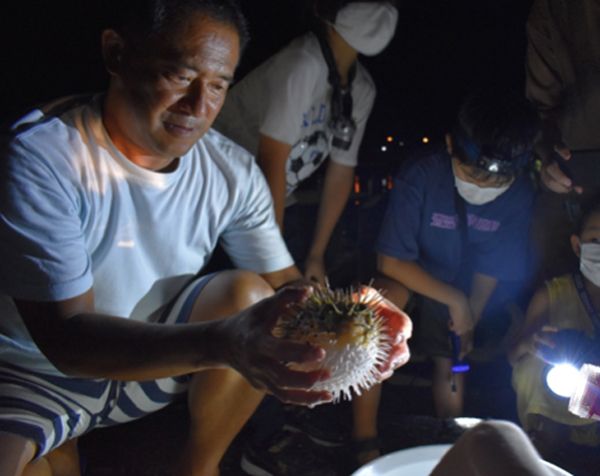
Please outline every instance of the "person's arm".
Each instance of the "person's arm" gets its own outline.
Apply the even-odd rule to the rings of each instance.
[[[313,279],[322,284],[326,285],[326,274],[324,264],[324,255],[331,236],[339,218],[345,207],[352,188],[354,175],[354,167],[345,166],[330,160],[328,166],[323,187],[313,241],[306,260],[304,276],[308,279]]]
[[[563,101],[565,80],[561,75],[562,69],[560,56],[564,53],[564,46],[560,44],[560,40],[556,40],[558,33],[545,2],[536,2],[531,10],[527,25],[526,78],[526,96],[538,110],[542,123],[540,136],[535,150],[542,162],[540,177],[544,185],[550,190],[556,193],[567,193],[572,190],[581,193],[580,187],[574,187],[570,179],[562,172],[557,163],[558,156],[568,161],[571,156],[570,150],[564,145],[559,125],[559,116]]]
[[[273,198],[276,220],[283,233],[283,223],[286,195],[286,165],[291,149],[291,145],[277,140],[263,134],[260,134],[259,143],[256,160],[267,181]]]
[[[475,273],[473,279],[469,300],[471,310],[475,326],[480,319],[482,314],[482,313],[497,285],[497,279],[487,275],[479,273]]]
[[[270,284],[273,289],[277,290],[285,286],[287,286],[301,283],[304,280],[302,275],[296,266],[291,266],[280,270],[268,273],[261,274],[262,277]]]
[[[474,328],[480,320],[483,311],[497,284],[497,279],[487,275],[479,273],[474,273],[471,289],[468,301],[473,323],[473,329],[461,335],[460,344],[459,359],[463,358],[472,351],[473,345],[473,334]],[[452,329],[456,332],[453,325]]]
[[[458,335],[462,335],[472,330],[474,324],[468,299],[462,291],[436,278],[430,274],[414,261],[405,261],[379,253],[377,266],[379,272],[388,277],[397,281],[416,293],[423,295],[448,306],[453,329]]]
[[[40,349],[57,368],[66,374],[88,378],[101,378],[142,381],[196,372],[204,369],[229,367],[238,371],[257,387],[267,389],[281,400],[302,403],[315,403],[327,398],[322,392],[309,392],[303,391],[325,375],[321,372],[301,372],[290,370],[284,362],[320,361],[324,356],[322,349],[272,337],[271,330],[278,317],[290,304],[306,298],[310,288],[289,287],[237,314],[224,319],[179,325],[154,324],[98,314],[94,311],[94,298],[92,290],[74,298],[57,302],[16,301],[17,307],[33,339]]]
[[[546,287],[540,289],[536,292],[531,300],[527,310],[525,320],[521,327],[516,334],[510,346],[508,353],[509,362],[513,365],[521,359],[525,354],[535,353],[535,346],[538,339],[540,330],[544,331],[545,325],[548,321],[549,304],[549,296]]]

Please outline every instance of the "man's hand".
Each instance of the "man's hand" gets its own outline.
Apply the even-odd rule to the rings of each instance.
[[[574,191],[579,194],[583,191],[581,187],[573,184],[570,178],[565,175],[556,160],[549,160],[544,163],[540,173],[540,177],[545,186],[550,190],[556,193],[565,194]],[[563,145],[557,145],[552,149],[561,157],[557,160],[563,160],[567,161],[571,159],[571,151]]]
[[[264,300],[234,316],[220,322],[227,343],[223,356],[230,366],[239,372],[255,387],[269,392],[284,402],[305,405],[314,405],[332,400],[330,392],[310,390],[315,382],[329,378],[328,370],[306,371],[291,370],[287,364],[291,363],[304,364],[319,363],[325,356],[325,351],[321,348],[274,337],[271,332],[279,317],[287,311],[291,305],[296,305],[306,299],[312,291],[311,287],[285,287],[274,296]]]
[[[309,281],[314,282],[326,287],[330,287],[329,286],[328,276],[327,278],[323,257],[310,256],[306,259],[305,266],[304,277]]]
[[[463,293],[459,291],[453,300],[448,306],[449,313],[451,319],[449,325],[450,329],[462,338],[462,336],[472,331],[474,327],[474,321],[468,298]]]
[[[393,375],[394,370],[405,364],[410,359],[410,352],[407,341],[412,335],[413,326],[409,316],[397,307],[390,301],[384,298],[379,292],[372,288],[367,286],[362,286],[355,296],[356,300],[370,301],[375,299],[378,313],[383,318],[391,347],[386,361],[379,366],[380,380],[385,380]]]
[[[458,355],[458,360],[463,360],[473,349],[473,342],[474,332],[475,331],[471,330],[460,336],[460,347]]]
[[[460,346],[458,358],[461,360],[473,350],[473,338],[475,322],[469,300],[460,290],[453,301],[448,307],[450,315],[450,319],[449,326],[450,330],[460,337]]]

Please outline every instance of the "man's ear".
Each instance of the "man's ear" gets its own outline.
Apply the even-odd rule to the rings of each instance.
[[[125,47],[125,42],[121,35],[115,31],[110,29],[102,31],[101,40],[102,54],[107,71],[112,75],[120,74],[123,63],[123,59]]]
[[[578,258],[580,257],[581,253],[581,245],[579,237],[574,234],[570,236],[570,240],[573,251]]]

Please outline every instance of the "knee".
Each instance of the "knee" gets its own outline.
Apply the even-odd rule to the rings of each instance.
[[[250,271],[240,270],[227,272],[225,283],[225,292],[229,303],[235,310],[242,310],[274,294],[273,288],[259,275]]]
[[[274,295],[274,289],[259,275],[250,271],[238,270],[220,272],[214,276],[202,290],[193,307],[189,321],[193,322],[211,320],[224,318],[237,313],[261,300]]]
[[[35,455],[37,446],[34,442],[23,437],[0,431],[0,474],[5,475],[22,475],[27,465],[31,463]]]
[[[475,452],[483,453],[493,448],[503,448],[510,446],[518,445],[524,443],[527,438],[525,434],[520,427],[513,423],[508,421],[498,420],[492,420],[480,423],[468,432],[469,445],[471,450]]]

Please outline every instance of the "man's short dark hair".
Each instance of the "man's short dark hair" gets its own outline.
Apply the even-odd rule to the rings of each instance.
[[[108,27],[113,28],[125,37],[138,41],[143,41],[159,37],[164,34],[175,30],[188,18],[195,13],[202,13],[212,19],[235,28],[239,32],[241,52],[249,41],[248,25],[237,0],[126,0],[124,1],[114,1],[114,6],[110,7],[112,12],[108,21]]]
[[[458,137],[463,136],[473,143],[480,149],[488,149],[509,161],[522,159],[524,153],[533,151],[533,146],[538,133],[540,124],[538,116],[534,108],[523,95],[512,90],[499,90],[494,88],[474,92],[466,98],[460,108],[454,132],[454,136]]]

